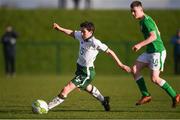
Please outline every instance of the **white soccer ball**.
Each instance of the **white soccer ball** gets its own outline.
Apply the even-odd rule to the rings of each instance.
[[[48,107],[47,103],[43,100],[37,100],[33,102],[32,105],[32,111],[37,114],[47,114],[48,112]]]

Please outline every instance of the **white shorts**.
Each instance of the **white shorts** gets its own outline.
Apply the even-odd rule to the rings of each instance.
[[[166,50],[165,50],[161,52],[151,53],[146,53],[146,52],[140,55],[137,59],[137,61],[145,63],[148,63],[148,67],[152,70],[158,70],[163,71],[164,67],[164,65],[166,57]]]

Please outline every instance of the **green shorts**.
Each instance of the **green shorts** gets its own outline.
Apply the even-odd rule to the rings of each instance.
[[[77,69],[75,73],[77,75],[71,80],[73,84],[74,84],[79,88],[83,90],[85,90],[87,86],[91,83],[95,76],[95,71],[94,67],[86,67],[80,66],[78,63],[77,65]]]

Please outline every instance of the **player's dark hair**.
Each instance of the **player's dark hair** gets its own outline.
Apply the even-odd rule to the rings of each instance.
[[[141,6],[142,8],[142,3],[139,1],[133,1],[130,6],[132,8]]]
[[[81,22],[80,27],[84,27],[85,28],[89,31],[92,31],[94,34],[95,29],[94,24],[92,22],[86,21],[82,23]]]

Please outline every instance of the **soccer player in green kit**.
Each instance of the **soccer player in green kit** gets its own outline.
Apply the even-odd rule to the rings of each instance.
[[[136,52],[142,48],[142,47],[146,46],[146,52],[145,52],[138,57],[135,63],[132,68],[132,70],[133,76],[139,88],[142,95],[141,99],[135,104],[137,105],[141,105],[150,102],[152,98],[146,87],[144,79],[140,72],[143,68],[148,67],[150,70],[151,78],[152,82],[153,82],[159,86],[166,91],[168,95],[172,98],[172,107],[176,107],[176,106],[180,101],[180,94],[177,94],[175,90],[163,79],[158,76],[160,76],[160,72],[163,71],[163,67],[165,60],[166,56],[166,52],[165,48],[161,39],[160,33],[153,19],[149,16],[145,14],[143,9],[142,4],[140,1],[133,1],[130,6],[132,15],[135,19],[139,20],[141,31],[142,32],[144,36],[144,40],[136,44],[132,47],[132,50]]]

